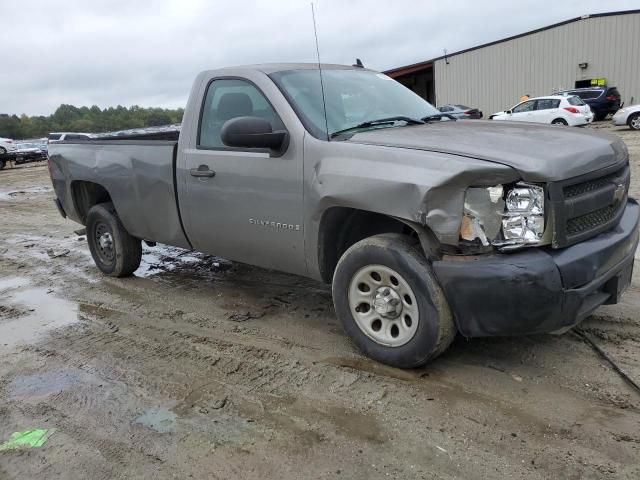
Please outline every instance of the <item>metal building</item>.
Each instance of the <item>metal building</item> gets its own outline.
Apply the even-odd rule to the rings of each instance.
[[[385,73],[402,83],[435,105],[451,103],[481,108],[486,119],[492,113],[513,107],[525,93],[534,96],[548,95],[561,89],[583,87],[598,83],[617,87],[625,104],[640,103],[640,9],[582,16],[518,35],[407,66],[395,68]]]

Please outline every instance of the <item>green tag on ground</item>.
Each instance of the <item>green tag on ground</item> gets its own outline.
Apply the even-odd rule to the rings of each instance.
[[[26,448],[38,448],[43,446],[47,441],[49,437],[53,434],[53,430],[43,429],[34,429],[22,432],[15,432],[11,435],[9,440],[0,445],[0,451],[12,450]]]

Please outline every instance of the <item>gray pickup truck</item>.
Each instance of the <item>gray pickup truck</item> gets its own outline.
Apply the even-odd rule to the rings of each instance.
[[[364,353],[384,363],[404,368],[419,367],[446,349],[458,331],[465,337],[563,332],[604,304],[616,303],[630,282],[638,237],[639,205],[628,197],[630,174],[627,149],[621,140],[589,130],[506,122],[450,119],[402,85],[380,73],[354,66],[296,64],[270,64],[205,71],[195,79],[180,132],[52,143],[49,151],[51,176],[61,214],[86,226],[88,243],[97,267],[106,274],[119,277],[133,274],[141,261],[141,242],[159,242],[331,283],[336,313],[350,337]]]

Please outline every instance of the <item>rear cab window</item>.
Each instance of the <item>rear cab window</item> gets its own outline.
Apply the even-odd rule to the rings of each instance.
[[[60,139],[62,135],[63,134],[49,134],[48,139],[50,141],[55,141]]]

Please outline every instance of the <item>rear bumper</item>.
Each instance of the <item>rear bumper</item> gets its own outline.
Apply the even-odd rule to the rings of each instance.
[[[629,200],[619,224],[614,228],[593,238],[563,249],[533,248],[516,253],[457,257],[448,257],[432,265],[454,315],[459,331],[467,337],[546,333],[566,329],[581,321],[601,305],[617,303],[622,293],[630,282],[639,234],[640,208],[634,200]]]

